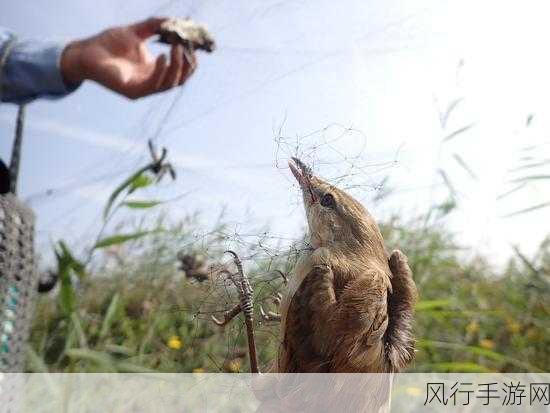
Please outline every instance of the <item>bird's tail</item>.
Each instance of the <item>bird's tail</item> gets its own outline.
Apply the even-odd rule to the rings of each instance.
[[[414,346],[415,342],[412,330],[414,306],[417,299],[417,292],[415,284],[412,277],[412,273],[407,262],[407,257],[401,252],[395,249],[392,253],[389,259],[389,265],[392,275],[391,283],[392,285],[392,292],[388,294],[388,316],[389,320],[387,329],[384,335],[386,360],[388,364],[388,371],[396,372],[405,368],[414,358]]]

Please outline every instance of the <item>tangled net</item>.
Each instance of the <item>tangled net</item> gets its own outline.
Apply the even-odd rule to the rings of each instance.
[[[191,316],[197,323],[217,323],[226,335],[227,345],[225,360],[211,360],[221,370],[236,357],[245,357],[245,317],[240,316],[239,303],[243,308],[242,293],[234,279],[240,274],[233,262],[233,257],[222,255],[225,250],[235,251],[244,267],[244,272],[253,292],[253,307],[254,331],[259,343],[259,353],[266,343],[275,348],[279,345],[279,333],[277,309],[285,284],[292,275],[292,271],[302,251],[309,248],[305,236],[296,238],[274,233],[266,229],[243,231],[241,225],[222,225],[213,231],[193,234],[192,240],[182,247],[178,256],[179,265],[186,278],[198,288],[200,299],[164,310],[174,312],[183,312]],[[382,197],[388,171],[398,165],[398,151],[392,159],[382,162],[369,159],[366,136],[356,129],[336,124],[332,124],[324,128],[301,136],[289,137],[282,134],[282,126],[277,132],[275,138],[275,168],[286,170],[287,160],[292,156],[297,156],[316,170],[329,182],[341,188],[358,193],[362,196],[369,195],[375,200]],[[237,316],[240,321],[231,321]],[[199,339],[200,333],[192,340]],[[200,332],[199,324],[196,332]]]

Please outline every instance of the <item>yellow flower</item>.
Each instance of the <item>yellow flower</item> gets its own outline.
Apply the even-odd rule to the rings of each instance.
[[[471,334],[473,334],[479,331],[479,325],[477,321],[471,321],[466,327],[466,331]]]
[[[168,347],[174,350],[178,350],[181,349],[183,344],[180,338],[176,336],[171,336],[167,343]]]
[[[419,396],[422,394],[422,390],[420,388],[414,387],[408,387],[406,388],[406,392],[408,395],[415,396]]]
[[[203,373],[205,372],[204,368],[195,368],[191,371],[194,373]]]
[[[239,359],[234,359],[227,362],[225,367],[228,372],[236,373],[240,371],[241,363]]]
[[[482,348],[487,349],[489,350],[494,349],[495,345],[494,341],[490,339],[482,339],[479,343]]]
[[[521,325],[519,323],[512,320],[508,320],[507,325],[507,327],[508,331],[514,334],[515,334],[519,333],[521,329]]]

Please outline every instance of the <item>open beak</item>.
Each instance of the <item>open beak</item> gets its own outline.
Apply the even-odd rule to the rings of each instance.
[[[316,198],[312,187],[311,180],[313,176],[312,172],[310,167],[305,164],[299,159],[293,156],[288,163],[291,171],[298,182],[304,193],[309,195],[309,199],[310,203],[316,202]]]

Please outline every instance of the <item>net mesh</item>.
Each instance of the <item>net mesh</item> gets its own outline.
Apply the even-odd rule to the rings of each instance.
[[[33,245],[34,223],[34,214],[12,194],[0,194],[0,371],[7,372],[20,372],[24,370],[25,354],[25,347],[32,321],[33,299],[37,290],[38,276],[35,262]]]

